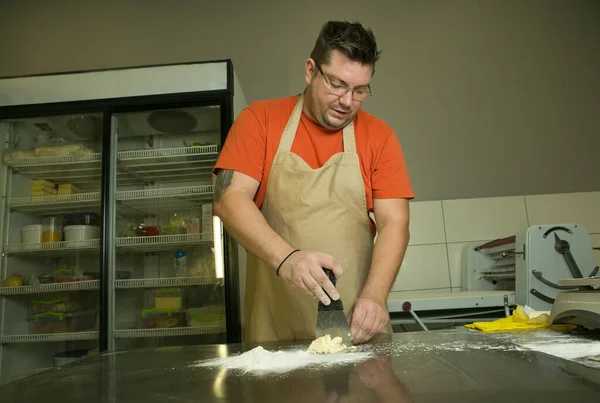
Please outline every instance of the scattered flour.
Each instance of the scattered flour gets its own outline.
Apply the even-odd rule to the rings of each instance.
[[[585,357],[600,355],[600,342],[585,342],[583,343],[580,342],[576,343],[539,343],[523,344],[522,346],[530,349],[534,351],[540,352],[561,358],[570,360]]]
[[[284,373],[300,368],[314,365],[329,366],[342,364],[353,363],[364,360],[372,356],[372,354],[367,352],[338,353],[334,354],[313,354],[303,350],[281,351],[270,351],[266,350],[261,346],[258,347],[239,355],[199,362],[193,365],[197,367],[217,367],[223,369],[238,369],[245,372],[266,373]]]
[[[386,344],[373,345],[372,349],[379,355],[398,355],[406,353],[415,354],[427,354],[451,351],[459,352],[477,350],[502,351],[524,351],[527,349],[520,346],[504,343],[482,342],[476,342],[458,341],[452,341],[437,343],[405,341],[396,341]]]

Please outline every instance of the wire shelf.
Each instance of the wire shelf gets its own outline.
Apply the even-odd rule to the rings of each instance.
[[[213,185],[207,185],[205,186],[197,186],[157,189],[145,190],[125,191],[117,192],[117,200],[127,207],[135,210],[144,212],[148,214],[155,212],[180,211],[200,210],[203,203],[210,203],[212,200]]]
[[[100,192],[92,192],[70,195],[47,196],[39,197],[31,197],[13,198],[8,200],[8,204],[11,210],[16,211],[36,214],[41,215],[50,215],[80,212],[87,212],[99,209],[100,205]]]
[[[7,159],[6,164],[14,168],[27,168],[37,166],[60,165],[69,165],[73,168],[86,167],[90,164],[97,164],[101,162],[101,153],[91,153],[89,154],[74,156],[61,156],[39,157],[31,157],[9,158]]]
[[[212,244],[212,234],[205,234],[200,233],[196,234],[167,235],[157,236],[127,237],[116,238],[116,247],[122,250],[140,252],[169,251],[183,246],[190,247],[199,247]]]
[[[88,281],[72,282],[58,283],[46,284],[34,286],[6,287],[0,287],[0,295],[17,295],[32,294],[56,292],[87,290],[94,290],[99,289],[99,280],[90,280]]]
[[[215,277],[181,277],[177,278],[161,278],[139,279],[116,280],[116,288],[122,289],[141,288],[169,287],[180,286],[186,286],[205,285],[218,284],[218,279]]]
[[[83,340],[91,340],[98,339],[99,335],[99,331],[84,331],[86,332],[63,333],[37,334],[13,335],[0,336],[0,343],[3,344],[22,343],[45,342],[76,341]]]
[[[143,190],[125,191],[117,192],[117,200],[131,200],[150,199],[172,197],[196,197],[203,194],[212,195],[213,189],[213,185],[208,185],[204,186],[196,186],[186,187],[168,188],[149,190]]]
[[[212,199],[213,185],[197,186],[147,190],[121,191],[116,193],[117,200],[122,202],[128,207],[138,211],[147,211],[196,210],[200,209],[203,202],[210,202]],[[64,213],[85,212],[100,209],[100,192],[95,192],[70,195],[13,198],[8,200],[8,204],[13,211],[32,213],[40,215],[51,215]]]
[[[15,158],[9,158],[7,164],[16,172],[33,179],[45,179],[57,183],[71,183],[83,190],[98,190],[101,177],[101,154],[97,153],[84,155],[77,156],[37,157]]]
[[[4,246],[4,252],[7,254],[24,254],[47,255],[59,255],[74,254],[92,252],[99,250],[100,240],[96,238],[95,240],[77,241],[72,241],[52,242],[36,244],[8,244]]]
[[[153,163],[179,162],[182,156],[189,158],[188,160],[210,160],[216,157],[219,151],[217,145],[210,145],[206,146],[169,148],[146,150],[124,151],[118,152],[117,157],[123,161],[140,161],[148,164]]]
[[[219,153],[218,145],[170,148],[160,149],[127,151],[117,152],[119,170],[117,181],[120,186],[133,185],[143,183],[164,181],[177,182],[189,180],[196,180],[201,177],[210,177]],[[34,179],[44,179],[57,183],[71,183],[83,190],[96,190],[100,187],[102,153],[96,153],[78,156],[9,158],[6,163],[16,172]]]
[[[216,326],[212,327],[188,327],[172,328],[150,329],[115,330],[114,332],[115,338],[137,338],[160,337],[180,336],[203,335],[210,335],[219,334],[225,332],[226,330],[225,326]]]
[[[150,183],[163,181],[176,182],[196,180],[200,177],[210,177],[219,153],[217,145],[210,146],[170,148],[149,150],[125,151],[118,153],[117,157],[121,168],[118,177],[119,186],[132,182],[145,182]]]

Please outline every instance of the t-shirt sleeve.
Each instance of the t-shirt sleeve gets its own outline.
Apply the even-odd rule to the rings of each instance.
[[[413,199],[414,195],[409,175],[399,141],[394,131],[391,131],[376,158],[371,181],[372,183],[373,198],[377,199],[400,198]]]
[[[245,174],[259,181],[262,181],[264,170],[266,150],[266,140],[265,127],[259,120],[253,111],[248,106],[240,113],[230,129],[213,170],[213,174],[219,169],[223,169],[234,170]]]

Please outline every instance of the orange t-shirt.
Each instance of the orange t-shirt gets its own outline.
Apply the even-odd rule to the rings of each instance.
[[[260,185],[255,198],[256,205],[260,208],[264,199],[271,167],[285,127],[297,102],[297,95],[281,98],[254,102],[243,110],[232,125],[214,168],[214,173],[218,168],[239,171],[259,181]],[[354,119],[356,144],[366,196],[367,208],[369,212],[373,210],[373,199],[398,198],[412,199],[414,196],[401,148],[395,133],[384,121],[360,109]],[[343,151],[342,130],[333,133],[315,124],[303,113],[290,151],[300,156],[312,169],[318,169],[333,155]]]

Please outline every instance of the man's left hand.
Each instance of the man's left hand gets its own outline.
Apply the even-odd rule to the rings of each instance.
[[[357,299],[352,315],[350,323],[351,340],[353,344],[359,344],[368,341],[385,327],[389,321],[389,315],[383,303],[371,297],[361,297]]]

